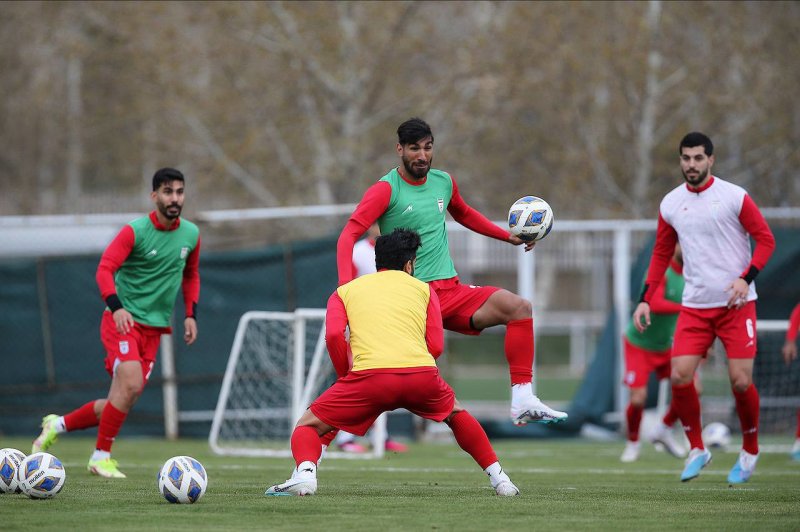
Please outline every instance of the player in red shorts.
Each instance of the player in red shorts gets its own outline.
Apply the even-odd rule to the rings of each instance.
[[[794,308],[790,315],[789,326],[786,333],[785,342],[782,351],[783,358],[787,366],[797,359],[798,350],[796,341],[800,327],[800,302]],[[797,410],[797,424],[795,436],[796,438],[791,451],[792,458],[796,461],[800,461],[800,409]]]
[[[378,238],[375,247],[377,272],[363,276],[339,287],[329,298],[326,317],[326,344],[339,379],[314,401],[297,423],[291,437],[291,447],[296,466],[290,479],[267,489],[264,495],[313,495],[317,489],[317,465],[322,452],[321,437],[338,428],[362,436],[382,412],[403,408],[428,420],[448,423],[457,442],[486,472],[496,493],[502,496],[514,496],[520,493],[501,467],[485,432],[476,419],[460,406],[451,387],[440,377],[435,360],[443,350],[443,328],[437,295],[429,285],[413,277],[420,237],[412,230],[398,229]],[[348,357],[346,329],[349,325],[352,360]]]
[[[568,414],[550,408],[534,395],[532,389],[534,350],[532,307],[530,302],[511,292],[497,287],[464,285],[460,283],[450,254],[445,222],[447,212],[458,222],[474,232],[515,245],[525,244],[522,240],[494,224],[464,201],[454,177],[448,173],[431,167],[433,152],[433,136],[430,126],[420,118],[412,118],[399,125],[396,152],[402,163],[368,188],[340,235],[337,246],[337,263],[340,286],[355,278],[351,259],[355,242],[377,221],[383,235],[399,227],[412,229],[420,235],[422,241],[415,273],[416,278],[426,282],[435,290],[440,301],[444,328],[464,334],[478,335],[486,328],[497,325],[506,325],[504,348],[509,367],[512,397],[510,414],[513,424],[524,425],[529,422],[554,423],[565,421]],[[533,249],[533,243],[526,243],[526,251]]]
[[[680,240],[684,261],[685,285],[682,298],[682,310],[677,321],[672,351],[671,372],[672,400],[691,446],[681,481],[694,479],[711,460],[711,453],[703,447],[700,403],[693,379],[702,358],[717,337],[723,342],[728,359],[729,376],[743,435],[743,447],[728,477],[729,484],[745,483],[754,472],[758,456],[759,395],[752,381],[754,358],[756,354],[756,292],[754,279],[767,262],[775,247],[775,240],[759,209],[744,189],[710,174],[714,159],[712,142],[705,134],[694,132],[686,135],[679,144],[680,164],[685,182],[666,195],[660,204],[656,241],[641,299],[633,315],[635,327],[641,332],[650,325],[650,305],[656,286],[664,274],[676,243]],[[755,251],[751,251],[750,236],[756,241]]]
[[[184,200],[184,175],[176,169],[162,167],[153,177],[151,199],[156,207],[154,211],[127,224],[104,251],[96,275],[101,294],[107,305],[101,324],[101,340],[106,350],[105,367],[112,379],[108,396],[94,400],[62,416],[51,414],[42,419],[42,431],[32,444],[32,452],[45,451],[56,441],[58,434],[98,426],[96,448],[87,466],[90,473],[107,478],[126,478],[111,457],[111,446],[128,414],[146,385],[155,362],[161,335],[171,333],[170,321],[178,290],[182,288],[185,306],[184,341],[191,345],[197,338],[196,313],[200,287],[199,268],[200,235],[196,225],[180,216]]]

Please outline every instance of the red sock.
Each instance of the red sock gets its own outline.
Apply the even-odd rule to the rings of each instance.
[[[93,427],[99,425],[99,421],[95,413],[94,408],[95,400],[93,400],[76,409],[69,413],[64,415],[64,424],[67,432]]]
[[[678,415],[672,402],[671,402],[668,410],[664,416],[662,420],[663,424],[669,427],[673,426],[678,419]]]
[[[484,430],[477,420],[470,414],[466,411],[462,411],[455,414],[448,423],[458,444],[464,451],[471,455],[481,468],[484,469],[490,465],[498,461],[497,457],[492,447]]]
[[[297,466],[306,461],[310,461],[316,464],[321,456],[322,448],[319,435],[314,427],[306,426],[295,427],[291,437],[291,450]]]
[[[636,406],[629,402],[626,412],[626,416],[628,432],[628,440],[634,442],[639,441],[639,435],[640,425],[643,413],[643,406]]]
[[[797,423],[796,438],[800,439],[800,409],[798,409],[797,416]]]
[[[335,429],[321,436],[319,436],[320,444],[324,446],[329,446],[334,439],[335,439],[338,434],[339,430]]]
[[[760,402],[759,395],[755,386],[753,383],[743,392],[739,392],[733,391],[735,399],[737,412],[739,417],[743,440],[742,448],[747,452],[751,454],[758,454],[759,450],[758,443],[758,434],[759,412]]]
[[[702,438],[701,412],[699,398],[693,381],[685,385],[672,385],[672,405],[682,423],[686,435],[689,440],[691,448],[705,449]]]
[[[107,401],[101,415],[98,429],[98,433],[96,445],[96,449],[103,451],[110,452],[112,444],[127,416],[127,412],[123,412],[119,410],[112,405],[111,401]]]
[[[534,359],[533,318],[525,318],[527,319],[515,320],[508,322],[506,332],[504,346],[506,358],[508,362],[511,380],[511,385],[528,383],[532,381],[532,370]]]

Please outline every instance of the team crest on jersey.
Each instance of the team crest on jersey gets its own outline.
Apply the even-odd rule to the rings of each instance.
[[[188,257],[189,248],[187,247],[182,247],[180,253],[180,258],[182,259],[186,259],[187,255]]]
[[[440,213],[442,213],[444,208],[444,202],[443,198],[438,198],[437,201],[438,206]]]
[[[129,342],[127,341],[120,341],[119,343],[119,347],[120,353],[124,355],[129,353]]]

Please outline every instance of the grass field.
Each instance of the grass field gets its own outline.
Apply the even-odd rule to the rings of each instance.
[[[361,530],[705,530],[800,530],[800,463],[792,462],[786,453],[762,453],[755,476],[743,487],[729,488],[725,480],[737,454],[719,451],[700,477],[686,484],[677,480],[683,463],[646,445],[639,462],[624,465],[617,460],[623,444],[577,440],[503,440],[494,443],[502,464],[523,493],[517,498],[497,498],[483,473],[455,444],[412,444],[409,454],[392,454],[381,460],[323,460],[319,473],[319,493],[312,497],[263,497],[265,487],[286,479],[293,465],[289,459],[224,458],[211,454],[205,441],[123,438],[114,445],[115,456],[128,479],[108,480],[91,476],[84,468],[94,439],[65,436],[50,450],[64,462],[68,477],[63,491],[53,500],[33,501],[21,495],[0,495],[0,530]],[[156,487],[156,475],[165,459],[178,454],[192,455],[205,465],[211,482],[205,495],[196,505],[171,505],[161,498]],[[29,451],[30,439],[1,438],[0,445]],[[789,437],[764,441],[787,444]]]

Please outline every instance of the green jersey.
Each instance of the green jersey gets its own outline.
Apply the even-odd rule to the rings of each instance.
[[[631,344],[646,350],[658,352],[667,350],[671,347],[675,328],[679,313],[659,314],[651,313],[651,325],[643,332],[638,332],[631,320],[625,334]],[[665,274],[665,289],[664,296],[666,300],[681,304],[684,286],[684,278],[682,274],[675,271],[671,264]]]
[[[114,280],[117,294],[124,308],[130,312],[136,322],[155,327],[168,327],[178,291],[181,286],[188,257],[199,243],[199,230],[197,226],[185,219],[181,219],[178,227],[172,230],[162,230],[157,228],[149,216],[144,216],[128,223],[129,227],[133,229],[134,241],[130,253],[116,272]]]
[[[404,180],[395,168],[379,180],[391,184],[391,197],[388,207],[378,220],[381,234],[388,234],[396,228],[414,229],[421,237],[421,246],[418,251],[414,276],[425,282],[442,279],[449,279],[457,275],[450,253],[445,221],[445,215],[453,193],[452,177],[446,172],[431,168],[424,183],[417,185],[413,185]]]

